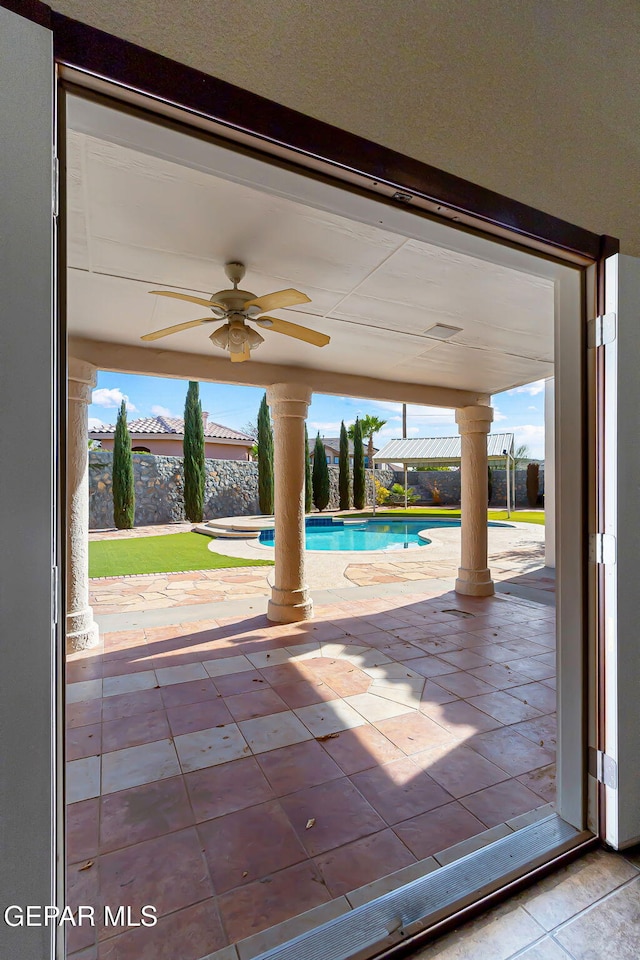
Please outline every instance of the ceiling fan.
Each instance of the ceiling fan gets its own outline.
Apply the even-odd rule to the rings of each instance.
[[[142,336],[142,341],[152,341],[177,332],[222,319],[227,321],[209,336],[214,345],[230,352],[231,362],[242,362],[250,359],[251,354],[265,339],[246,322],[250,321],[265,329],[304,341],[321,348],[330,342],[330,337],[297,324],[274,317],[264,315],[265,311],[284,308],[310,302],[310,298],[297,290],[290,288],[259,297],[248,291],[237,289],[245,274],[245,267],[242,263],[230,262],[225,265],[224,271],[234,288],[214,293],[209,300],[185,294],[169,291],[154,290],[149,293],[195,303],[211,309],[212,316],[198,319],[171,326]]]

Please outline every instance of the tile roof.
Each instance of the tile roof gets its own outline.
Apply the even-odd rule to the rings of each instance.
[[[140,437],[146,435],[164,435],[171,434],[181,438],[184,434],[184,419],[176,417],[157,416],[153,417],[139,418],[128,422],[129,433]],[[205,439],[243,440],[253,444],[253,438],[241,432],[216,423],[207,419],[205,423],[204,431]],[[94,438],[115,433],[116,424],[109,424],[90,430],[89,435]]]
[[[340,441],[339,437],[321,437],[322,441],[326,448],[339,452],[339,447]],[[315,437],[309,437],[309,448],[312,455],[315,447]],[[368,446],[368,438],[364,437],[363,442],[364,451],[366,457]],[[350,438],[348,441],[349,450],[349,454],[353,456],[353,442]],[[378,448],[374,446],[374,452],[376,452]]]

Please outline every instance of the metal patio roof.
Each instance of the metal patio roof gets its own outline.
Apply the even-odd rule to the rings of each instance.
[[[440,464],[459,463],[461,456],[461,439],[459,435],[450,437],[399,439],[390,440],[375,456],[375,462],[393,462],[407,464],[422,464],[426,462],[432,462]],[[488,459],[504,459],[503,451],[506,450],[513,454],[514,442],[514,435],[510,433],[487,434]]]

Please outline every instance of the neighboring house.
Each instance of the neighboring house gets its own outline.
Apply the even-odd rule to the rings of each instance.
[[[328,465],[339,465],[339,448],[340,444],[339,437],[335,437],[327,438],[323,437],[322,440]],[[311,462],[313,463],[314,455],[315,439],[309,438],[309,449]],[[353,466],[353,441],[348,439],[350,468]],[[368,467],[368,458],[367,454],[368,440],[363,439],[365,467]],[[374,447],[374,460],[378,449]],[[381,465],[375,464],[376,469],[380,469]]]
[[[132,451],[137,452],[173,456],[183,456],[184,419],[176,417],[156,416],[129,421],[128,426],[132,442]],[[203,411],[203,418],[205,442],[205,455],[207,459],[249,460],[251,449],[256,441],[248,435],[208,420],[208,413]],[[93,440],[99,440],[102,450],[113,450],[115,429],[115,423],[89,431],[89,437]]]

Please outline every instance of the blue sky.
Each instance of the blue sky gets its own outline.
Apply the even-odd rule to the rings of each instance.
[[[104,372],[100,371],[89,410],[90,425],[114,423],[121,400],[126,398],[130,419],[158,414],[183,416],[187,381]],[[542,459],[544,455],[544,381],[537,382],[494,396],[495,417],[491,432],[514,432],[516,445],[526,443],[531,457]],[[379,446],[383,440],[402,436],[401,404],[314,394],[308,417],[309,435],[313,436],[319,430],[322,436],[337,436],[342,419],[348,426],[358,415],[373,414],[388,422],[376,439]],[[264,391],[258,388],[207,383],[200,383],[200,393],[203,410],[208,411],[211,420],[241,430],[251,421],[255,422],[259,404]],[[453,410],[409,405],[407,421],[409,437],[450,436],[457,434]]]

